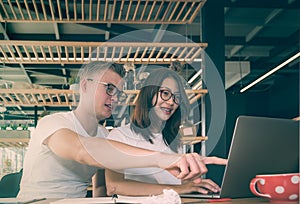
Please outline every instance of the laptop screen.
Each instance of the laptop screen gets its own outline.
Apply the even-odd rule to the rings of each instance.
[[[246,197],[250,197],[254,196],[249,189],[250,182],[252,178],[259,174],[268,174],[291,173],[299,172],[299,121],[295,121],[288,119],[282,119],[261,117],[245,116],[239,116],[236,122],[228,158],[228,163],[225,169],[221,188],[220,197],[229,197],[233,198]],[[202,197],[201,194],[193,194],[193,196],[183,195],[183,197]]]

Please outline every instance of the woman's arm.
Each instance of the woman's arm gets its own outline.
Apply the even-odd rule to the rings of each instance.
[[[99,169],[96,173],[92,178],[92,189],[93,187],[92,194],[93,192],[93,197],[100,197],[107,196],[106,191],[105,174],[105,170],[103,169]]]
[[[172,185],[156,184],[146,183],[130,180],[125,179],[123,174],[107,169],[105,171],[106,188],[107,190],[107,195],[111,195],[116,194],[131,196],[142,196],[157,195],[162,194],[164,189],[173,189],[179,194],[194,192],[198,192],[200,193],[207,194],[209,190],[214,192],[218,192],[220,190],[219,186],[209,179],[204,179],[200,184],[196,184],[191,181],[185,183],[181,185]]]

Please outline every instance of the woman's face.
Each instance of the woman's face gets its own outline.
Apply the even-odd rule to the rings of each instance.
[[[174,102],[174,95],[177,99],[179,97],[180,99],[180,94],[178,86],[176,81],[172,78],[166,78],[163,82],[159,91],[158,95],[155,95],[152,100],[153,105],[154,105],[156,101],[156,105],[154,107],[154,111],[158,118],[162,121],[167,121],[174,113],[178,107],[179,105]],[[170,96],[170,94],[174,94],[171,97]],[[170,97],[168,100],[165,99],[169,97]]]

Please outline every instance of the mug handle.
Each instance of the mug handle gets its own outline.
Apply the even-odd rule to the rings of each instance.
[[[250,189],[253,194],[257,196],[268,198],[270,198],[272,197],[268,194],[263,194],[259,192],[258,191],[256,187],[256,183],[261,180],[263,179],[257,178],[253,178],[250,183]]]

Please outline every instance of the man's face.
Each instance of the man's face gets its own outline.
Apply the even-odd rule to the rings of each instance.
[[[123,90],[123,85],[124,81],[122,79],[118,74],[111,70],[107,70],[100,76],[94,76],[93,79],[95,81],[89,81],[86,83],[91,83],[92,86],[94,86],[92,96],[94,100],[92,100],[94,103],[94,109],[97,120],[99,121],[110,117],[112,113],[113,108],[113,104],[118,101],[117,95],[111,96],[107,94],[107,85],[103,84],[102,83],[111,84],[112,84],[118,88],[118,90]],[[103,82],[101,83],[97,83],[99,82]]]

